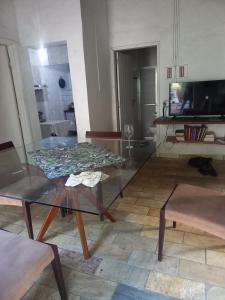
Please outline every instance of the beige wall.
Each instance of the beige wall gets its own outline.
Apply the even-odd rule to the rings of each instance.
[[[110,75],[109,45],[108,22],[106,12],[106,4],[105,0],[97,0],[93,1],[87,0],[82,0],[81,2],[84,40],[84,49],[86,72],[88,96],[89,110],[91,130],[101,130],[103,131],[112,130],[112,119],[111,98]]]
[[[0,39],[2,43],[4,40],[9,41],[18,41],[18,34],[16,21],[16,17],[15,13],[13,0],[1,0],[0,3]]]

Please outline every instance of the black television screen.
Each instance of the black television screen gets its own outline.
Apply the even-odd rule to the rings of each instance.
[[[215,80],[213,81],[207,81],[185,82],[175,82],[170,84],[169,91],[169,115],[172,116],[196,116],[194,115],[203,116],[225,116],[225,80]]]

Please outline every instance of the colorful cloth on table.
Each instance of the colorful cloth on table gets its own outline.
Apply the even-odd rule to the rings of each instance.
[[[127,160],[119,155],[117,155],[106,149],[89,143],[79,143],[75,145],[66,146],[62,146],[46,149],[42,149],[30,152],[28,154],[33,164],[40,167],[44,172],[46,176],[50,179],[56,178],[62,176],[68,176],[71,174],[76,174],[78,173],[112,165],[119,165],[125,162]]]

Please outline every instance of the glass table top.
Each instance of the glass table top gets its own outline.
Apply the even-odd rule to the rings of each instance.
[[[130,181],[141,168],[147,159],[154,155],[156,146],[154,141],[146,141],[132,140],[130,143],[125,140],[116,140],[92,139],[87,142],[71,145],[60,144],[47,146],[40,141],[26,146],[26,153],[24,154],[22,148],[18,147],[0,151],[0,196],[28,201],[51,206],[67,208],[84,212],[95,214],[103,214],[110,206]],[[87,187],[81,184],[75,187],[65,187],[65,183],[70,174],[78,174],[83,171],[96,171],[97,169],[110,176],[105,180],[100,182],[93,188]]]

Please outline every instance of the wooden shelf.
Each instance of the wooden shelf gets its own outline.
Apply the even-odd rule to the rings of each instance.
[[[216,140],[213,142],[196,141],[187,141],[189,140],[183,141],[177,141],[175,136],[167,136],[166,141],[166,142],[175,143],[188,143],[203,144],[214,144],[221,145],[225,146],[225,144],[223,144],[219,142]],[[222,137],[221,139],[223,139]]]
[[[212,118],[206,117],[188,117],[172,118],[164,117],[166,118],[160,117],[154,120],[154,122],[155,125],[163,125],[187,124],[225,124],[225,118],[216,118],[210,117]]]

